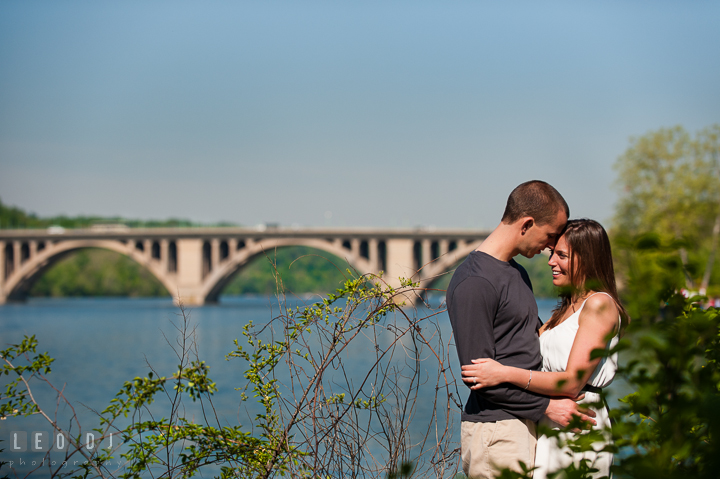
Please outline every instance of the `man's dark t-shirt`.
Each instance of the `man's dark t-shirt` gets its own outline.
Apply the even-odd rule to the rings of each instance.
[[[529,278],[525,270],[512,259],[508,262],[501,261],[483,252],[473,251],[455,271],[447,291],[447,305],[460,364],[470,364],[472,359],[491,358],[505,365],[538,371],[542,363],[537,332],[541,325]],[[538,421],[543,415],[549,402],[548,398],[506,383],[497,386],[471,391],[462,416],[462,421],[487,422],[518,418]]]

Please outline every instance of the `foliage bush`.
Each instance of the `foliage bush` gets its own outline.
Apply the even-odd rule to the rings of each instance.
[[[625,301],[634,320],[620,346],[625,350],[626,364],[618,373],[636,391],[622,399],[621,406],[612,412],[616,422],[613,432],[619,453],[616,477],[652,478],[717,477],[720,464],[717,441],[720,433],[720,370],[718,359],[720,355],[720,311],[716,308],[703,308],[705,298],[700,296],[685,298],[679,292],[684,283],[683,268],[674,239],[663,239],[653,234],[619,239],[619,248],[628,261],[628,286],[625,291]]]
[[[187,477],[212,474],[222,477],[258,478],[279,477],[380,477],[387,475],[404,478],[413,470],[415,474],[442,477],[457,470],[452,432],[457,410],[455,380],[448,365],[450,353],[433,313],[422,317],[398,305],[415,297],[416,285],[406,280],[400,290],[389,287],[378,277],[350,277],[337,292],[308,307],[289,309],[280,298],[281,314],[264,325],[247,324],[227,359],[242,361],[246,366],[244,384],[239,385],[242,401],[256,400],[260,406],[250,428],[222,423],[212,405],[212,394],[218,389],[205,364],[193,355],[192,329],[184,310],[175,349],[179,362],[176,372],[164,376],[154,371],[126,382],[107,408],[99,414],[101,427],[94,429],[103,439],[114,433],[122,436],[124,447],[89,451],[83,442],[85,430],[75,416],[64,430],[47,411],[41,410],[31,393],[34,383],[46,381],[53,359],[38,353],[35,337],[28,337],[19,345],[0,351],[4,364],[2,373],[8,380],[0,401],[0,417],[40,414],[71,444],[65,453],[47,453],[48,463],[37,474],[54,477]],[[349,346],[365,340],[370,367],[362,378],[345,374]],[[201,418],[189,416],[183,402],[188,399],[201,405]],[[428,416],[418,417],[418,401],[430,401],[435,405]],[[425,431],[418,437],[408,426],[421,420]],[[418,399],[418,390],[427,382],[432,393]],[[61,462],[81,459],[72,470],[61,466]],[[121,468],[108,468],[120,458],[124,462]],[[51,454],[56,455],[55,466],[50,465]]]

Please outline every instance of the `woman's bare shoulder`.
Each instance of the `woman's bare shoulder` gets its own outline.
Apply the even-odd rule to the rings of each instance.
[[[591,317],[597,320],[614,324],[617,322],[618,314],[618,310],[615,302],[612,297],[607,294],[601,293],[591,295],[586,301],[580,319]]]

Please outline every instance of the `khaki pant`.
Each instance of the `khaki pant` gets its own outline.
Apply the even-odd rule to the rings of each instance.
[[[528,468],[534,467],[535,453],[537,440],[536,431],[536,423],[529,420],[512,419],[493,422],[478,423],[463,421],[461,428],[461,452],[464,473],[470,478],[492,479],[496,477],[499,469],[508,468],[518,472],[522,472],[518,462],[523,461]]]

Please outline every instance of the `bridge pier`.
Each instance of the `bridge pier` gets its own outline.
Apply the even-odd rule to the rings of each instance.
[[[401,284],[401,278],[417,280],[417,269],[414,263],[414,240],[402,238],[400,239],[392,239],[386,240],[386,265],[387,269],[383,275],[384,281],[390,286],[394,288],[399,288]],[[413,294],[404,294],[395,298],[395,303],[400,303],[413,304],[417,299]]]
[[[169,272],[169,240],[163,238],[160,242],[160,253],[159,264],[161,270]]]
[[[380,267],[379,254],[378,248],[379,242],[377,238],[373,238],[368,241],[369,252],[368,261],[369,259],[370,268],[375,271],[379,271],[383,268]]]
[[[201,305],[205,303],[205,299],[202,294],[203,274],[203,249],[204,241],[201,239],[181,239],[176,241],[178,258],[176,275],[177,291],[170,292],[177,303],[180,300],[183,304],[190,305]]]
[[[21,259],[21,248],[22,242],[16,240],[13,244],[13,271],[17,271],[20,269]]]

